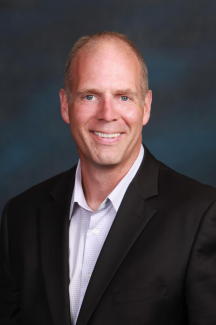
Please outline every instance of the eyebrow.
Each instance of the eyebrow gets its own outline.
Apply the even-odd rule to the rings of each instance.
[[[95,94],[101,94],[102,92],[97,89],[93,88],[82,88],[84,89],[80,89],[77,93],[79,95],[86,94],[84,93]]]
[[[80,89],[77,93],[79,95],[85,94],[86,93],[93,94],[97,94],[99,95],[103,93],[103,92],[98,89],[94,88],[82,88],[84,89]],[[120,89],[114,90],[114,94],[126,94],[132,96],[137,97],[137,92],[133,91],[129,88],[123,89],[124,88]]]
[[[133,91],[132,90],[128,88],[129,89],[119,89],[114,92],[117,94],[125,94],[136,97],[137,96],[137,92]]]

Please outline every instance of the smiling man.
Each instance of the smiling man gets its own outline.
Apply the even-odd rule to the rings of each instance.
[[[96,209],[128,171],[138,156],[141,149],[142,137],[142,128],[149,120],[151,105],[151,91],[147,89],[146,82],[143,78],[143,68],[137,55],[120,36],[116,37],[111,35],[96,37],[88,41],[84,38],[79,41],[84,43],[77,52],[75,57],[69,66],[65,81],[66,87],[60,91],[62,117],[65,122],[70,124],[71,131],[78,148],[79,153],[86,200],[91,208]],[[69,80],[70,73],[73,79]]]
[[[73,169],[56,176],[30,189],[10,201],[5,208],[1,228],[0,310],[0,325],[76,325],[132,325],[216,325],[216,190],[188,178],[175,172],[154,158],[142,144],[142,128],[149,122],[152,94],[148,87],[148,76],[145,62],[134,44],[120,33],[106,32],[83,37],[77,41],[70,52],[65,72],[65,86],[60,91],[61,114],[63,119],[69,126],[79,153],[79,162]]]

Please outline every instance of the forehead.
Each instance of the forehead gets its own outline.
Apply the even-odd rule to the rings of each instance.
[[[110,39],[108,40],[103,40],[91,41],[84,46],[78,52],[73,60],[71,67],[71,74],[73,79],[73,83],[81,78],[87,79],[94,76],[95,80],[97,78],[111,79],[109,80],[119,79],[118,82],[122,79],[132,80],[132,78],[134,82],[140,81],[140,74],[141,70],[140,63],[136,55],[129,45],[120,40]]]
[[[77,57],[79,57],[83,55],[89,55],[95,53],[99,53],[104,50],[105,51],[112,51],[112,53],[116,53],[117,52],[119,54],[123,53],[131,56],[135,56],[136,57],[135,51],[124,41],[120,39],[114,38],[103,38],[101,39],[96,39],[90,40],[77,51]]]

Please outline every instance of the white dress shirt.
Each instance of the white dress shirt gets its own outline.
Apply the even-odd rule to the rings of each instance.
[[[104,242],[110,229],[125,193],[128,187],[138,170],[142,161],[144,154],[144,149],[142,145],[138,156],[134,163],[128,172],[121,180],[113,190],[101,204],[96,211],[92,210],[88,205],[85,198],[82,186],[81,173],[81,167],[79,162],[76,170],[74,190],[71,201],[70,214],[71,220],[69,230],[69,272],[70,279],[69,288],[70,304],[71,316],[75,325],[82,302],[92,273]]]

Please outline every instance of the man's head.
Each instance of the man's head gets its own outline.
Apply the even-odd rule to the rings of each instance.
[[[151,92],[148,88],[147,81],[147,69],[138,52],[132,44],[126,37],[120,34],[112,33],[104,33],[82,38],[77,42],[70,53],[69,60],[66,67],[65,78],[65,89],[60,90],[61,112],[63,120],[70,125],[71,131],[77,145],[81,162],[87,166],[93,165],[99,168],[119,166],[121,168],[128,169],[136,158],[139,152],[142,139],[142,128],[149,120],[151,104]]]

